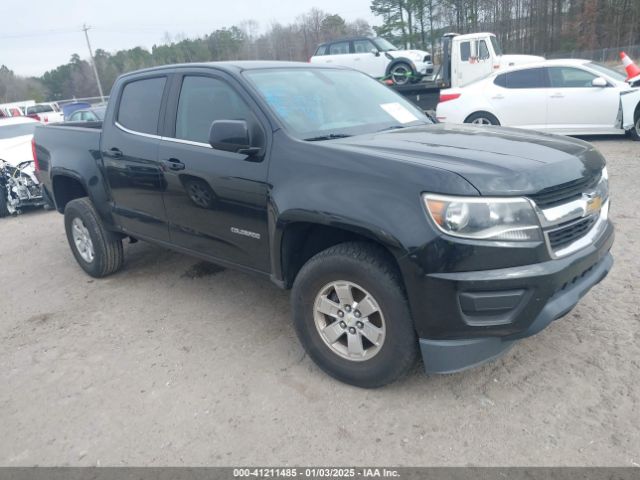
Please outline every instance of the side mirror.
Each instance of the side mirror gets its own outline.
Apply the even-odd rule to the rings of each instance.
[[[259,152],[260,148],[251,147],[251,141],[247,122],[243,120],[217,120],[212,123],[209,133],[209,143],[214,149],[243,154],[248,155],[252,155]]]
[[[598,77],[593,79],[592,84],[593,87],[600,87],[600,88],[609,86],[608,85],[608,83],[604,78],[600,77]]]
[[[380,54],[379,50],[378,50],[374,48],[370,50],[372,51],[371,52],[374,56],[378,57]]]

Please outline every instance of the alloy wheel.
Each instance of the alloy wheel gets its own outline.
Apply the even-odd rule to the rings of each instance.
[[[72,235],[74,242],[76,248],[81,257],[85,262],[89,263],[93,262],[95,255],[94,247],[89,232],[81,218],[75,217],[72,222]]]
[[[317,330],[325,344],[337,355],[351,361],[363,361],[371,359],[379,352],[385,342],[386,328],[384,317],[380,307],[375,298],[362,287],[352,282],[339,280],[325,285],[317,295],[314,304],[314,320]]]

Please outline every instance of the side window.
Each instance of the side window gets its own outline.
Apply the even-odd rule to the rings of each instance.
[[[546,73],[544,68],[535,68],[531,69],[525,69],[506,73],[505,76],[506,88],[515,89],[547,88],[548,85]]]
[[[469,41],[465,41],[467,42],[461,42],[460,45],[460,53],[461,61],[468,61],[470,57],[471,53],[471,45]]]
[[[70,116],[69,121],[75,122],[80,120],[78,112],[75,112]]]
[[[579,88],[592,87],[592,82],[597,76],[591,73],[581,69],[568,67],[548,67],[551,84],[552,88]]]
[[[198,76],[186,76],[183,81],[177,109],[175,138],[193,141],[208,144],[210,127],[215,120],[250,120],[251,113],[248,106],[236,91],[223,81],[215,78]]]
[[[147,79],[134,81],[126,84],[121,97],[118,115],[118,122],[123,126],[136,132],[151,134],[157,134],[159,113],[161,105],[162,97],[166,81],[166,77],[156,77]]]
[[[327,49],[326,45],[323,45],[318,47],[314,55],[315,56],[322,56],[326,54],[326,49]]]
[[[349,52],[349,42],[339,42],[337,43],[331,44],[329,48],[329,54],[331,55],[335,55],[348,54]]]
[[[489,50],[485,41],[484,40],[480,40],[478,44],[478,49],[479,59],[482,60],[486,60],[490,58],[490,55]]]
[[[369,53],[375,48],[373,44],[373,43],[368,40],[355,40],[354,42],[353,40],[354,53]]]

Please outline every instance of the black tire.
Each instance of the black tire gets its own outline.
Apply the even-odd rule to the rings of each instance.
[[[8,209],[7,202],[6,193],[6,189],[4,186],[0,186],[0,218],[10,216],[10,213]]]
[[[627,131],[628,137],[635,141],[640,141],[640,111],[638,111],[635,116],[635,120],[634,127]]]
[[[291,299],[294,325],[298,336],[307,353],[322,370],[342,382],[365,388],[375,388],[391,383],[409,371],[416,361],[418,344],[407,302],[398,272],[383,249],[370,243],[350,242],[334,246],[315,255],[301,269],[294,282]],[[369,359],[356,361],[344,358],[334,351],[323,339],[316,325],[314,314],[316,298],[328,283],[346,281],[362,287],[376,300],[384,317],[386,332],[383,341],[376,354]]]
[[[487,112],[475,112],[465,119],[464,123],[470,124],[491,125],[500,126],[499,120],[493,115]]]
[[[86,197],[70,201],[66,206],[64,211],[65,227],[68,241],[75,258],[83,270],[91,276],[97,278],[105,277],[119,270],[123,266],[124,255],[121,237],[105,229],[91,201]],[[72,227],[75,218],[80,220],[88,232],[93,246],[94,256],[93,261],[88,261],[83,258],[73,238]]]
[[[396,85],[405,85],[416,81],[416,76],[417,72],[414,70],[413,66],[406,62],[396,62],[389,70],[389,73],[393,81]]]

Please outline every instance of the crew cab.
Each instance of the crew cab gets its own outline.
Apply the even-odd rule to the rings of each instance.
[[[38,126],[34,138],[40,178],[63,217],[69,245],[80,267],[91,276],[103,277],[122,269],[125,257],[122,240],[128,238],[145,241],[260,276],[291,292],[293,325],[305,350],[322,369],[340,380],[365,388],[388,384],[409,370],[420,354],[428,373],[451,373],[493,359],[524,337],[533,335],[570,311],[587,291],[605,277],[612,266],[613,227],[609,219],[608,175],[603,156],[590,144],[579,140],[499,127],[436,124],[392,90],[364,74],[351,69],[287,62],[226,62],[157,67],[123,75],[115,82],[103,122]]]

